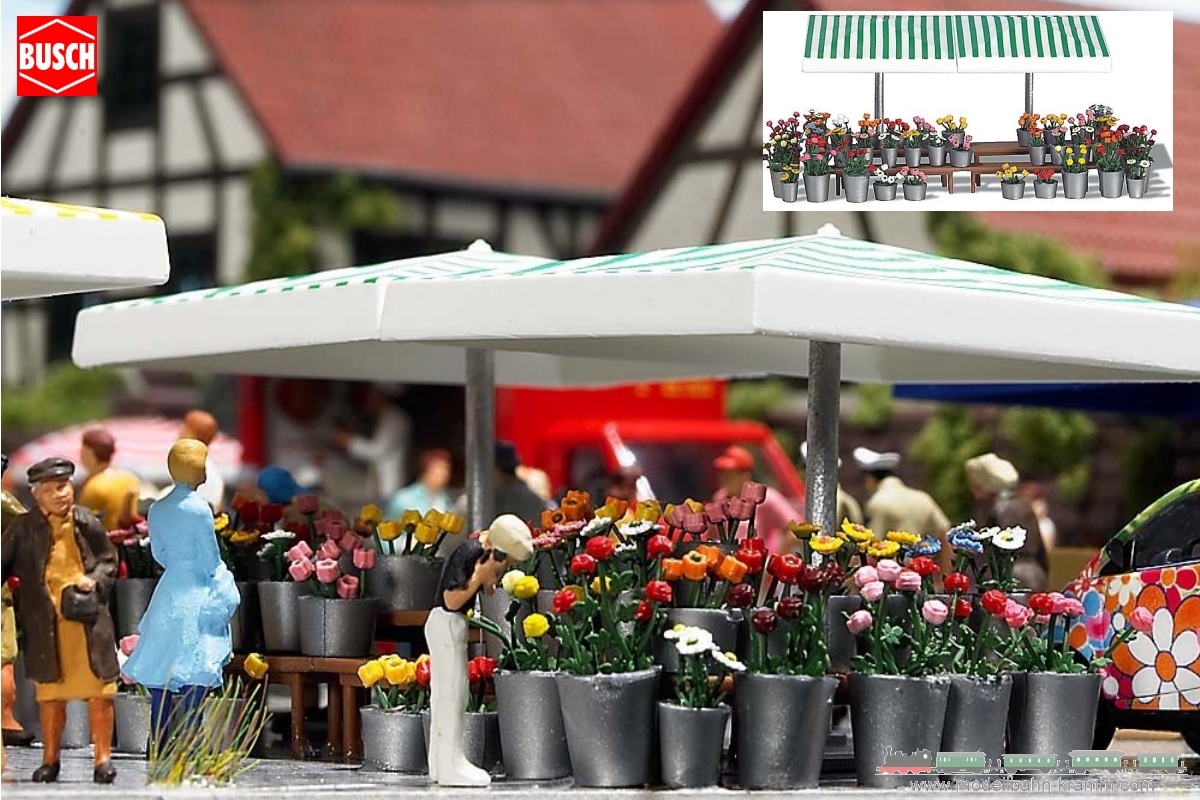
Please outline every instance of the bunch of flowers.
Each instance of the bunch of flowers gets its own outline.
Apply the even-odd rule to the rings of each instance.
[[[1000,179],[1002,183],[1013,184],[1019,184],[1024,182],[1030,173],[1027,169],[1023,169],[1018,172],[1017,168],[1006,163],[994,174]]]
[[[901,138],[904,146],[909,148],[921,146],[920,145],[924,139],[924,133],[920,128],[915,127],[902,131]]]
[[[1078,674],[1087,671],[1098,671],[1109,664],[1107,657],[1094,658],[1087,666],[1077,661],[1068,641],[1067,631],[1072,621],[1085,612],[1080,601],[1057,592],[1032,594],[1028,601],[1028,606],[1022,606],[998,590],[991,590],[983,594],[981,602],[993,615],[1004,604],[1004,617],[1009,629],[1009,636],[1001,648],[1002,655],[1014,669],[1027,672],[1048,672],[1064,674]],[[1130,639],[1138,630],[1138,626],[1150,627],[1149,612],[1139,616],[1135,612],[1127,626],[1113,638],[1106,652],[1110,652]]]
[[[1101,125],[1114,126],[1119,120],[1113,113],[1113,109],[1105,104],[1093,104],[1087,109],[1087,113],[1097,126]]]
[[[880,119],[871,117],[868,113],[864,113],[858,124],[859,130],[859,134],[864,137],[869,137],[875,135],[881,122]]]
[[[412,662],[393,653],[363,663],[356,672],[364,687],[370,691],[376,706],[381,710],[391,710],[417,713],[429,707],[429,691],[431,675],[431,661],[425,653]]]
[[[984,589],[993,588],[1008,592],[1016,591],[1020,585],[1013,576],[1013,566],[1018,553],[1026,542],[1027,534],[1024,528],[1018,526],[1005,528],[993,527],[978,529],[974,520],[969,520],[952,529],[947,535],[947,540],[957,553],[955,570],[961,572],[969,568],[973,571],[976,585]]]
[[[418,511],[411,509],[404,511],[399,520],[382,519],[382,511],[376,506],[364,506],[359,518],[367,536],[375,539],[376,548],[381,554],[432,557],[436,555],[446,535],[461,533],[466,522],[461,515],[431,509],[423,515]],[[396,540],[404,536],[401,549],[397,551]]]
[[[283,518],[282,505],[269,503],[260,504],[240,493],[235,495],[230,504],[231,514],[218,514],[214,522],[220,556],[236,580],[245,581],[254,579],[258,576],[257,566],[261,557],[259,543],[263,537],[274,533],[276,524]]]
[[[909,675],[925,675],[943,669],[950,652],[950,638],[936,633],[949,617],[951,609],[940,599],[922,599],[920,595],[924,579],[915,569],[902,567],[895,559],[881,559],[873,566],[862,567],[855,574],[854,579],[863,601],[864,608],[850,615],[846,623],[848,630],[866,640],[865,652],[855,657],[852,663],[856,671],[868,674]],[[885,606],[888,596],[898,592],[907,599],[908,629],[886,613]],[[907,649],[907,659],[901,659],[898,654]]]
[[[897,181],[896,177],[887,173],[886,168],[882,167],[876,167],[873,172],[874,179],[873,183],[879,185],[894,185]]]
[[[1123,145],[1123,139],[1122,134],[1106,125],[1102,125],[1099,132],[1099,142],[1095,145],[1097,156],[1097,165],[1099,170],[1107,172],[1114,172],[1122,170],[1124,166],[1126,151]]]
[[[289,561],[288,573],[295,582],[308,581],[313,595],[328,598],[355,599],[361,597],[364,589],[362,575],[376,565],[377,551],[363,547],[364,538],[346,527],[340,539],[326,538],[315,552],[307,542],[301,541],[285,552],[285,556]],[[342,573],[342,558],[347,555],[355,570],[354,574]]]
[[[914,167],[905,166],[900,169],[897,174],[905,185],[923,185],[927,183],[927,177],[924,172]]]
[[[479,656],[469,660],[467,664],[469,693],[466,711],[470,713],[478,713],[488,711],[495,711],[495,703],[486,701],[489,687],[494,675],[497,664],[496,659],[485,656]]]
[[[973,137],[961,132],[947,134],[947,139],[952,149],[963,151],[969,151],[971,148]]]
[[[824,151],[824,138],[819,136],[812,136],[808,143],[808,150],[799,156],[799,161],[804,175],[815,176],[820,176],[829,174],[832,158],[836,155],[836,151]],[[816,145],[819,139],[820,145]]]
[[[763,146],[763,159],[768,162],[768,168],[773,171],[780,171],[797,160],[802,136],[800,130],[801,124],[799,118],[801,114],[797,111],[790,117],[786,119],[780,119],[775,122],[767,121],[766,126],[769,130],[769,135]]]
[[[1041,118],[1039,114],[1023,113],[1018,120],[1018,127],[1021,129],[1032,132],[1035,127],[1038,127],[1038,123]]]
[[[859,176],[868,174],[871,163],[871,151],[865,148],[852,149],[845,152],[845,160],[843,164],[843,176]]]
[[[1069,131],[1066,126],[1068,118],[1066,114],[1047,114],[1042,119],[1042,126],[1048,136],[1053,144],[1063,144],[1065,141],[1065,136]]]
[[[935,139],[940,143],[941,137],[936,127],[921,116],[914,116],[914,129],[918,130],[921,134],[921,138],[934,146],[939,146],[933,143]]]
[[[747,668],[734,653],[723,652],[714,642],[712,634],[703,628],[679,624],[663,632],[663,637],[673,643],[678,654],[679,668],[672,682],[675,704],[687,708],[715,708],[721,705],[732,683],[731,678],[734,673],[744,672]]]
[[[1035,127],[1030,130],[1030,146],[1039,147],[1045,146],[1046,142],[1045,135],[1045,129],[1041,127]]]
[[[554,670],[557,662],[544,643],[544,638],[552,632],[552,622],[550,617],[536,611],[535,604],[541,586],[536,576],[527,574],[523,570],[515,569],[504,574],[500,587],[513,599],[506,614],[506,620],[512,632],[511,639],[498,624],[486,617],[472,613],[470,622],[499,638],[503,646],[500,661],[501,668],[513,670]],[[581,595],[575,593],[582,591],[580,587],[571,587],[560,591],[571,593],[577,600]],[[562,604],[556,596],[554,603],[554,611]],[[524,608],[527,614],[521,620],[521,613]]]
[[[887,148],[895,148],[899,146],[902,137],[905,132],[909,130],[909,125],[901,119],[893,120],[886,118],[883,121],[880,136],[881,146]]]
[[[1153,138],[1157,133],[1157,129],[1150,129],[1145,125],[1134,127],[1122,124],[1117,130],[1124,138],[1124,145],[1132,157],[1147,158],[1155,142]]]
[[[1044,167],[1033,170],[1032,174],[1034,175],[1037,182],[1043,184],[1050,184],[1056,182],[1055,177],[1056,172],[1053,168],[1047,167]]]
[[[1002,659],[994,657],[1001,640],[994,627],[986,622],[980,625],[970,625],[969,620],[974,610],[972,602],[963,596],[972,584],[970,579],[963,571],[955,571],[945,575],[944,588],[950,595],[949,609],[951,616],[945,629],[949,651],[947,667],[950,672],[984,678],[999,674],[1006,664]],[[1007,607],[1005,603],[997,609],[994,605],[984,607],[985,612],[997,611],[998,618],[1002,620]]]
[[[751,643],[750,670],[761,673],[804,675],[816,677],[824,674],[828,666],[828,655],[824,637],[824,617],[829,596],[843,589],[846,581],[846,570],[830,557],[819,563],[806,563],[796,554],[772,555],[766,568],[773,580],[767,592],[767,604],[755,610],[750,616],[752,629],[756,634]],[[781,625],[784,631],[784,644],[781,655],[771,656],[768,639]]]
[[[846,145],[850,130],[849,118],[844,113],[830,119],[827,128],[827,134],[831,147],[835,149],[840,150]]]
[[[1079,144],[1074,146],[1056,146],[1055,149],[1062,154],[1063,171],[1069,173],[1081,173],[1087,171],[1087,156],[1089,148],[1089,144]]]
[[[701,504],[701,511],[709,526],[715,528],[720,542],[724,545],[731,545],[741,539],[741,526],[743,522],[747,524],[745,539],[755,539],[755,520],[757,509],[766,499],[767,487],[761,483],[746,481],[737,497],[727,497],[724,501]],[[674,523],[687,520],[685,515],[675,507],[668,507],[668,517],[674,517],[673,526],[678,528]],[[858,153],[865,155],[865,151],[851,151]]]
[[[139,579],[156,578],[162,574],[162,570],[151,554],[148,527],[144,518],[139,516],[132,519],[128,528],[107,531],[109,540],[117,549],[119,562],[118,571],[118,578]]]
[[[1149,158],[1138,159],[1129,157],[1126,161],[1126,168],[1129,179],[1140,180],[1145,178],[1153,160]]]
[[[828,121],[831,115],[829,112],[819,112],[811,108],[804,115],[803,133],[806,137],[815,134],[824,135],[828,130]]]
[[[936,123],[941,126],[948,140],[951,135],[956,135],[961,139],[966,135],[967,121],[966,117],[959,117],[956,125],[953,115],[946,115],[936,120]]]
[[[761,539],[748,540],[736,554],[726,554],[721,547],[710,544],[701,544],[677,558],[663,558],[661,564],[661,575],[665,581],[678,585],[678,591],[673,594],[680,607],[718,608],[724,603],[731,586],[741,583],[750,575],[750,566],[754,563],[759,574],[766,559],[765,548],[761,544]],[[739,555],[748,559],[743,561]]]
[[[788,529],[800,543],[799,555],[802,559],[815,566],[836,566],[841,572],[843,585],[827,587],[836,594],[845,589],[844,581],[857,567],[866,562],[867,547],[874,541],[874,532],[863,526],[844,520],[842,526],[833,534],[825,533],[820,527],[808,522],[791,522]]]
[[[1076,141],[1082,143],[1089,143],[1093,140],[1097,125],[1095,113],[1090,107],[1084,112],[1068,118],[1068,123],[1074,128]]]

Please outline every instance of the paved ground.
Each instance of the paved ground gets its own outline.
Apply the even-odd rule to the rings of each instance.
[[[130,757],[117,757],[118,779],[113,786],[97,787],[91,783],[91,760],[87,750],[66,751],[60,784],[49,786],[31,784],[28,777],[40,761],[40,750],[8,748],[9,775],[18,781],[4,783],[4,796],[33,799],[73,800],[77,798],[166,798],[170,800],[194,800],[268,796],[282,800],[345,800],[349,795],[364,800],[413,796],[453,798],[560,796],[571,786],[569,782],[542,785],[498,781],[487,790],[433,789],[424,780],[337,764],[266,759],[231,787],[193,787],[166,790],[145,786],[145,761]],[[1059,785],[1015,785],[1002,792],[982,785],[974,790],[949,787],[936,793],[947,798],[969,797],[985,790],[990,797],[1028,797],[1031,792],[1045,798],[1076,798],[1125,793],[1132,789],[1118,785],[1121,781],[1141,779],[1137,775],[1096,775],[1096,780],[1109,782],[1082,786],[1074,793]],[[745,793],[716,789],[700,791],[569,790],[571,800],[610,800],[615,796],[659,797],[681,800],[695,796],[709,798]],[[825,795],[848,800],[916,793],[858,789],[851,778],[824,780],[820,790],[791,793],[810,797]],[[1152,776],[1135,791],[1153,791],[1174,796],[1185,795],[1200,796],[1200,777]],[[1190,752],[1180,738],[1154,738],[1148,739],[1117,738],[1112,746],[1128,754],[1144,752]],[[769,798],[785,796],[779,793],[759,792],[754,797]]]

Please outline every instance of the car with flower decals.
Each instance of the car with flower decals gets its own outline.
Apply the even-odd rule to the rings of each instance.
[[[1200,751],[1200,478],[1171,490],[1128,523],[1092,559],[1065,591],[1080,599],[1085,610],[1068,631],[1068,643],[1084,660],[1105,656],[1111,661],[1103,668],[1102,697],[1096,725],[1096,748],[1107,747],[1117,726],[1180,731],[1192,749]],[[1107,652],[1115,634],[1129,625],[1135,611],[1152,621],[1128,641]]]

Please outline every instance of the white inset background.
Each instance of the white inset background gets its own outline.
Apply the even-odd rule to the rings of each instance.
[[[1111,106],[1122,124],[1145,125],[1158,131],[1149,187],[1143,199],[1100,197],[1098,172],[1090,170],[1088,195],[1082,200],[1065,200],[1061,178],[1056,200],[1036,200],[1031,175],[1022,201],[1003,200],[998,178],[986,175],[973,195],[966,172],[956,174],[955,194],[949,194],[932,175],[926,201],[910,202],[901,197],[886,203],[874,201],[873,189],[866,203],[851,206],[831,189],[826,210],[932,211],[947,210],[1046,211],[1169,211],[1173,209],[1172,171],[1173,131],[1173,19],[1170,11],[1096,11],[1111,55],[1111,73],[1034,73],[1034,112],[1077,115],[1095,102]],[[1015,141],[1018,117],[1025,111],[1024,74],[940,74],[890,73],[884,77],[884,116],[911,121],[918,114],[931,122],[947,114],[968,118],[968,132],[977,141]],[[866,112],[874,112],[874,73],[805,73],[801,69],[809,12],[764,12],[764,123],[813,108],[836,115],[845,113],[853,124]],[[768,170],[762,170],[764,211],[805,210],[802,187],[798,203],[787,204],[773,196]],[[1014,156],[1012,160],[1028,161],[1028,156]]]

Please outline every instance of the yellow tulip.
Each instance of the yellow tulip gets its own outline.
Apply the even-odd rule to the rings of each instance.
[[[230,538],[233,543],[238,544],[251,544],[255,542],[259,539],[260,535],[259,531],[255,530],[246,530],[234,532]]]
[[[379,523],[375,531],[381,540],[388,541],[393,541],[400,535],[401,531],[400,525],[396,521],[390,520],[386,520]]]
[[[424,514],[423,521],[427,524],[431,525],[441,530],[442,522],[442,513],[434,509],[430,509]]]
[[[415,665],[419,665],[426,662],[430,660],[430,656],[427,654],[421,654],[414,663]]]
[[[214,519],[214,528],[217,533],[223,533],[228,529],[230,521],[229,515],[223,512]]]
[[[255,680],[262,680],[266,675],[269,669],[267,661],[258,653],[250,653],[246,658],[244,662],[244,670],[249,676]]]
[[[615,520],[622,515],[621,509],[614,503],[607,503],[595,510],[595,516],[611,520]]]
[[[369,688],[373,686],[384,677],[384,666],[377,660],[371,660],[360,666],[357,672],[358,676],[364,687]]]
[[[379,523],[383,518],[384,512],[380,507],[374,504],[369,504],[363,506],[360,510],[359,517],[364,523],[369,525]]]
[[[591,589],[594,594],[601,594],[608,593],[611,589],[611,578],[605,577],[602,586],[600,577],[598,576],[591,581]]]
[[[439,533],[439,528],[427,522],[423,521],[417,524],[413,535],[419,543],[429,545],[434,544],[437,540]]]
[[[571,591],[574,595],[577,602],[582,601],[585,595],[584,588],[579,585],[567,585],[563,589]]]
[[[688,498],[684,503],[695,513],[702,513],[704,510],[704,503]]]
[[[649,500],[638,503],[636,509],[635,518],[639,521],[657,522],[661,516],[661,506],[657,500]]]
[[[538,613],[533,613],[526,617],[523,622],[523,628],[525,635],[529,638],[540,638],[546,634],[549,630],[549,621],[545,615]]]
[[[403,657],[396,653],[392,653],[381,656],[379,660],[384,664],[385,669],[390,666],[395,667],[401,665],[405,660]]]
[[[515,598],[522,600],[533,599],[541,588],[537,578],[528,574],[516,581],[512,593]]]
[[[465,524],[465,520],[463,516],[455,513],[447,512],[441,515],[441,529],[449,533],[454,534],[460,533],[463,529]]]
[[[403,512],[400,522],[401,528],[408,528],[413,527],[421,522],[421,514],[417,510],[410,509]]]
[[[384,678],[391,685],[397,687],[405,687],[411,682],[411,678],[415,677],[415,673],[412,669],[407,667],[408,662],[400,658],[400,663],[396,664],[390,663],[384,664]]]

